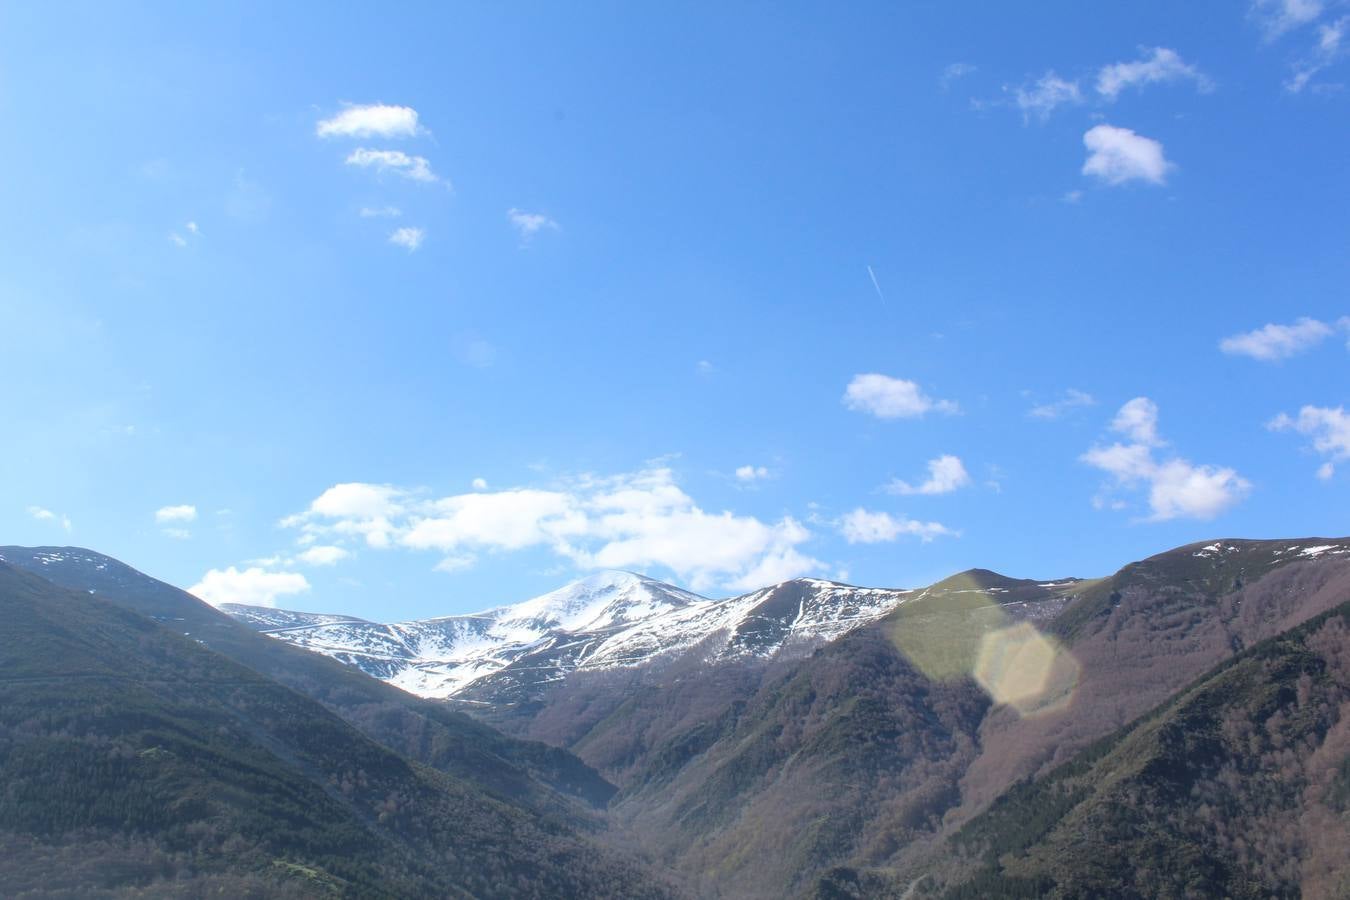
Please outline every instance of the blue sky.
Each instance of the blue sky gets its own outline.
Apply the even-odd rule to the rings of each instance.
[[[661,11],[624,4],[412,6],[391,10],[290,5],[6,5],[0,12],[0,315],[3,319],[0,525],[5,543],[87,545],[206,596],[398,619],[468,611],[537,594],[597,567],[627,567],[717,595],[800,574],[909,587],[976,565],[1029,577],[1104,574],[1132,559],[1204,537],[1344,534],[1350,485],[1346,314],[1350,4],[1293,0],[1253,4],[856,4],[841,12],[805,5],[708,4]]]

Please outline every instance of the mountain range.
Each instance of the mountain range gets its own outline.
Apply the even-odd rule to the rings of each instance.
[[[135,843],[137,864],[96,884],[109,896],[173,895],[173,885],[244,885],[263,896],[367,895],[383,870],[399,878],[389,895],[539,896],[842,897],[1350,897],[1350,539],[1203,541],[1132,563],[1101,579],[1021,580],[978,568],[916,590],[865,588],[803,578],[721,601],[629,573],[601,573],[541,597],[477,614],[388,625],[329,615],[240,607],[219,611],[107,557],[77,548],[0,548],[1,653],[8,674],[0,726],[0,842],[14,862],[0,864],[0,887],[41,891],[37,874],[81,856],[107,861]],[[146,818],[126,792],[169,752],[172,778],[149,782],[177,819]],[[103,796],[113,813],[94,815],[69,798],[43,812],[39,797]],[[383,778],[368,795],[341,761],[349,755]],[[188,745],[218,753],[211,764],[180,766]],[[99,754],[112,747],[141,768],[108,768]],[[278,843],[280,823],[294,820],[303,839]],[[245,835],[243,844],[203,841],[202,833]],[[138,684],[134,695],[74,685]],[[251,789],[262,798],[253,808],[229,802]],[[90,868],[73,867],[69,878],[91,883]],[[190,801],[222,797],[209,814]],[[264,773],[242,788],[239,771]]]
[[[728,599],[712,600],[638,574],[606,570],[530,600],[474,613],[383,625],[343,616],[228,604],[221,609],[267,635],[334,658],[419,696],[498,705],[527,695],[577,670],[591,672],[642,665],[693,652],[709,662],[805,653],[855,627],[882,617],[912,592],[900,590],[861,588],[815,579],[800,579]]]

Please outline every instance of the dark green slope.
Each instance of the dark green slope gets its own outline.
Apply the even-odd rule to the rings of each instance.
[[[1350,612],[1348,603],[1245,651],[1128,729],[1099,743],[1040,780],[1016,786],[958,833],[950,845],[953,860],[938,877],[924,882],[927,892],[951,898],[1020,897],[1350,897]]]
[[[85,592],[147,616],[264,675],[314,698],[374,739],[404,755],[445,772],[472,780],[501,798],[531,810],[549,812],[582,824],[590,817],[582,807],[603,807],[614,793],[614,787],[570,753],[533,741],[511,738],[443,704],[421,700],[329,658],[259,634],[185,592],[150,577],[110,557],[80,548],[0,546],[0,559],[65,587]]]
[[[663,890],[630,865],[606,855],[567,829],[488,795],[472,783],[415,764],[372,741],[321,705],[137,614],[0,563],[0,896],[535,896],[660,896]]]

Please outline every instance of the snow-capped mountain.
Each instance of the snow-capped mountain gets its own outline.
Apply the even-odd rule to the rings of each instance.
[[[640,575],[626,572],[602,572],[538,597],[478,613],[391,624],[376,623],[348,617],[234,605],[222,609],[263,633],[333,657],[420,696],[490,703],[566,677],[570,672],[638,666],[692,652],[710,661],[744,657],[768,658],[784,654],[804,653],[857,626],[886,614],[908,595],[908,591],[854,587],[810,578],[791,581],[732,598],[715,601]]]

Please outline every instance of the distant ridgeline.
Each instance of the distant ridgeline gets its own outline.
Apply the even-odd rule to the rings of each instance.
[[[1031,581],[975,569],[922,589],[872,589],[802,578],[726,600],[710,600],[635,574],[605,572],[536,599],[475,614],[384,626],[347,617],[232,606],[223,613],[100,554],[68,548],[0,549],[0,895],[107,896],[679,896],[716,898],[1350,896],[1350,539],[1200,542],[1130,564],[1108,578]]]

